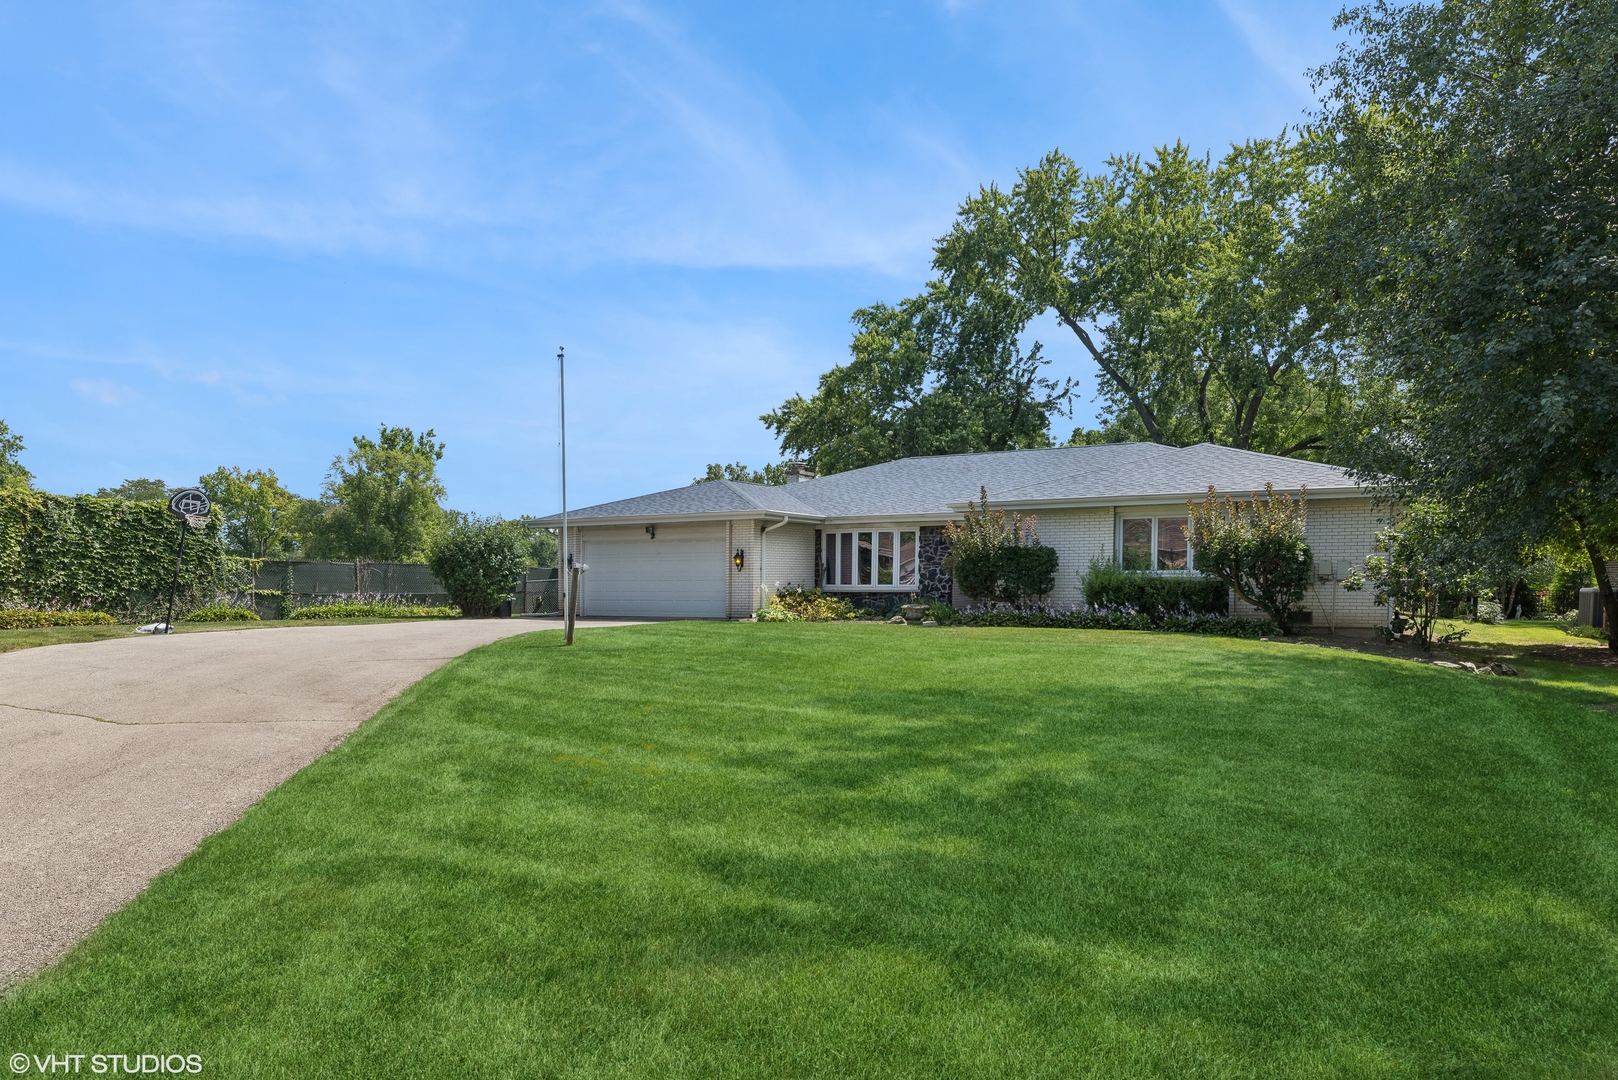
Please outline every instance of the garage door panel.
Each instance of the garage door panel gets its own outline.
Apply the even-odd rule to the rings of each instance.
[[[589,568],[581,594],[582,606],[589,615],[604,616],[692,618],[722,618],[726,617],[724,533],[706,530],[682,536],[665,528],[657,538],[609,538],[586,541],[584,557]]]

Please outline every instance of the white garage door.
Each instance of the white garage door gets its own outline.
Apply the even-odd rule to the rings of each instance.
[[[593,616],[692,618],[726,618],[726,556],[724,527],[659,526],[655,540],[647,537],[643,530],[609,532],[592,538],[587,533],[582,554],[588,569],[581,592],[581,613]]]

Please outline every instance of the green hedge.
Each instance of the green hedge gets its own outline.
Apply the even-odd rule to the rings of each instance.
[[[192,612],[185,617],[184,621],[214,623],[240,621],[261,621],[260,616],[253,610],[233,605],[218,604],[205,607]]]
[[[1091,564],[1081,579],[1086,606],[1097,611],[1130,611],[1142,613],[1155,621],[1174,616],[1193,615],[1224,615],[1228,613],[1229,587],[1219,579],[1206,575],[1173,575],[1125,570],[1111,562],[1098,562]]]
[[[166,601],[173,572],[180,525],[160,501],[141,502],[90,496],[61,496],[32,491],[0,491],[0,602],[32,607],[86,606],[129,618],[154,611]],[[213,602],[239,568],[225,553],[219,534],[218,511],[206,527],[189,532],[180,578],[179,606],[182,611]]]
[[[0,609],[0,630],[30,629],[57,626],[115,625],[118,621],[104,612],[80,610],[76,611],[49,611],[15,608],[11,609]]]
[[[941,623],[963,626],[1154,631],[1205,634],[1251,639],[1280,636],[1274,622],[1205,614],[1167,616],[1155,621],[1144,613],[1104,612],[1040,606],[1006,607],[995,606],[941,613],[935,604],[932,614]]]
[[[337,602],[302,608],[292,613],[291,618],[295,620],[314,621],[350,618],[396,618],[459,617],[462,613],[454,607],[434,607],[415,605],[374,604]]]

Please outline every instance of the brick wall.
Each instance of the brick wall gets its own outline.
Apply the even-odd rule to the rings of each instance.
[[[1059,559],[1053,592],[1047,600],[1051,603],[1066,606],[1076,606],[1083,602],[1081,579],[1093,559],[1111,561],[1114,557],[1114,510],[1110,507],[1044,511],[1037,514],[1037,532],[1042,543],[1056,550]]]

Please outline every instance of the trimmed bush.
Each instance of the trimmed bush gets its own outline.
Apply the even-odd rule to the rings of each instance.
[[[1037,545],[1001,548],[994,556],[994,569],[997,581],[997,592],[1000,599],[1013,603],[1024,602],[1048,595],[1053,590],[1059,561],[1057,552],[1051,547]]]
[[[117,620],[104,612],[83,610],[69,611],[46,611],[18,608],[0,609],[0,630],[29,629],[62,626],[117,625]]]
[[[1228,615],[1229,588],[1225,583],[1210,575],[1175,575],[1125,570],[1113,563],[1096,560],[1080,578],[1086,605],[1093,610],[1131,610],[1145,614],[1155,622],[1167,617],[1186,615]]]
[[[291,619],[305,621],[331,620],[349,618],[436,618],[459,617],[462,611],[454,607],[440,606],[377,604],[339,602],[305,607],[291,613]]]
[[[233,605],[215,604],[196,610],[185,616],[183,621],[205,623],[240,622],[261,621],[260,616],[253,610]]]
[[[433,541],[428,561],[432,573],[443,585],[451,600],[465,615],[486,615],[512,596],[515,580],[525,571],[530,534],[519,525],[496,518],[482,518],[469,514],[437,536]]]

